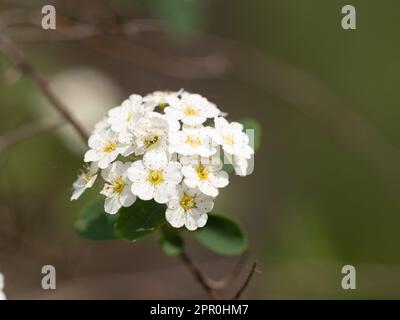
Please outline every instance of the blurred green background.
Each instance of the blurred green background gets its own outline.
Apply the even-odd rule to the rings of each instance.
[[[240,1],[234,0],[207,1],[203,0],[21,1],[0,1],[0,31],[12,38],[25,53],[29,60],[50,81],[53,89],[78,118],[89,127],[131,93],[145,94],[158,89],[186,90],[203,94],[229,114],[231,121],[247,117],[257,118],[263,125],[262,146],[255,159],[255,172],[247,178],[235,177],[216,202],[216,208],[239,219],[245,225],[250,241],[249,263],[255,259],[260,265],[245,297],[261,299],[309,299],[400,298],[399,208],[400,158],[399,102],[400,46],[398,39],[400,2],[393,0],[376,1],[358,0],[347,1],[289,0]],[[69,202],[71,186],[80,167],[84,150],[72,129],[64,126],[12,144],[17,129],[39,121],[42,127],[60,120],[32,82],[20,74],[4,57],[0,56],[0,270],[6,277],[6,292],[9,298],[194,298],[205,296],[178,259],[164,257],[154,237],[132,244],[121,242],[95,243],[78,237],[72,228],[78,211],[93,194],[88,193],[76,203]],[[238,259],[215,256],[188,238],[188,247],[194,259],[214,278],[221,278]],[[57,31],[40,30],[40,7],[45,4],[54,4],[57,10]],[[57,269],[57,291],[51,292],[40,290],[41,266],[52,263]],[[353,4],[357,11],[357,29],[345,31],[341,27],[341,7],[347,4]],[[357,272],[357,290],[341,289],[341,267],[347,264],[355,265]],[[77,23],[99,26],[97,32],[87,37],[78,37],[64,32]],[[242,282],[247,266],[225,293],[228,298]],[[161,32],[152,25],[161,20],[168,32]],[[121,21],[133,21],[119,29]]]

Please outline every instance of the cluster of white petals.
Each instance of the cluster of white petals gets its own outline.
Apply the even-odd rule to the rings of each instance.
[[[121,207],[130,207],[138,198],[142,200],[153,200],[166,206],[166,220],[174,227],[179,228],[184,226],[191,231],[206,225],[208,214],[213,208],[214,200],[219,194],[219,189],[226,187],[229,182],[228,173],[223,170],[223,159],[228,159],[238,175],[246,176],[249,162],[254,153],[242,125],[236,122],[229,123],[217,106],[200,95],[181,90],[177,92],[158,91],[143,97],[139,95],[132,95],[119,106],[109,110],[107,117],[96,125],[88,142],[89,149],[84,156],[85,168],[73,185],[72,201],[78,199],[86,189],[92,188],[98,176],[102,178],[103,187],[100,193],[105,197],[104,210],[110,214],[116,214]]]

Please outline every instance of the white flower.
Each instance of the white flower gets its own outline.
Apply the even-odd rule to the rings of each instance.
[[[208,217],[207,213],[213,209],[213,198],[201,193],[199,189],[193,189],[185,187],[179,187],[175,195],[171,197],[170,201],[168,203],[168,207],[166,211],[166,219],[174,228],[179,228],[185,225],[187,229],[193,231],[200,227],[202,227],[206,224]]]
[[[132,146],[128,144],[123,144],[118,141],[115,133],[109,130],[92,134],[90,138],[88,143],[90,148],[92,148],[85,153],[84,162],[98,162],[98,166],[100,169],[104,169],[108,167],[112,161],[116,159],[119,154],[126,156],[133,152]]]
[[[217,149],[212,146],[212,140],[210,134],[210,129],[212,128],[202,126],[198,127],[190,127],[184,126],[181,131],[174,132],[170,136],[169,145],[169,149],[171,153],[175,152],[184,155],[199,155],[203,157],[208,157],[216,153]]]
[[[3,291],[4,287],[4,277],[2,273],[0,273],[0,300],[6,300],[6,296]]]
[[[174,102],[177,98],[181,91],[176,92],[166,91],[156,91],[152,93],[147,95],[142,99],[146,102],[162,110],[170,105],[170,102]]]
[[[209,118],[213,118],[218,116],[220,112],[216,106],[208,101],[207,99],[198,94],[191,94],[186,92],[182,92],[180,100],[179,98],[174,99],[170,99],[170,103],[168,107],[165,108],[165,113],[169,114],[179,120],[181,120],[184,124],[193,126],[202,124]]]
[[[86,189],[91,188],[96,180],[97,176],[98,167],[96,162],[92,162],[73,184],[73,190],[74,190],[70,200],[76,200],[83,194]]]
[[[106,196],[104,208],[106,212],[110,214],[116,214],[121,207],[128,207],[132,205],[136,200],[136,196],[131,193],[131,184],[127,177],[127,170],[130,166],[132,162],[126,162],[124,165],[121,161],[116,161],[110,166],[106,169],[101,172],[101,174],[106,183],[101,193]]]
[[[102,119],[102,120],[95,124],[94,129],[92,133],[92,135],[97,134],[103,134],[110,130],[111,127],[108,121],[108,118],[107,118]]]
[[[169,136],[181,129],[181,125],[179,121],[171,115],[169,114],[165,114],[153,113],[165,120],[167,121],[169,128]]]
[[[143,160],[147,166],[157,168],[160,166],[164,166],[168,163],[169,157],[167,146],[170,129],[169,119],[153,112],[140,119],[134,132],[135,136],[136,151],[135,152],[136,155],[143,155]]]
[[[149,200],[154,198],[155,201],[159,203],[166,203],[171,195],[175,193],[177,185],[181,182],[182,178],[181,167],[180,163],[172,161],[165,166],[153,167],[147,167],[143,161],[139,160],[134,162],[128,170],[128,178],[132,181],[132,185],[131,189],[133,193],[143,200]]]
[[[204,158],[194,157],[190,157],[190,159],[182,159],[181,162],[184,163],[188,163],[183,165],[182,172],[185,177],[183,181],[188,187],[193,188],[197,187],[200,191],[209,196],[216,197],[219,193],[218,188],[226,187],[229,183],[229,177],[227,172],[221,170],[223,166],[222,162],[219,157],[212,157]]]
[[[254,153],[253,149],[249,145],[249,137],[243,131],[243,125],[236,122],[228,123],[226,119],[221,117],[217,117],[219,118],[215,118],[215,130],[211,131],[211,134],[213,138],[215,143],[222,145],[224,151],[231,155],[236,155],[242,158],[246,159],[250,159]]]
[[[137,148],[135,152],[136,155],[140,155],[144,154],[147,150],[151,149],[160,148],[166,148],[167,142],[167,138],[169,130],[169,125],[167,119],[160,116],[156,116],[153,112],[140,119],[134,132],[135,136],[135,141]]]
[[[142,97],[139,95],[131,95],[128,99],[124,101],[120,106],[113,108],[108,112],[108,121],[110,125],[112,130],[118,134],[118,140],[123,143],[131,143],[133,134],[132,135],[132,130],[137,122],[143,115],[147,111],[144,106],[142,102]]]

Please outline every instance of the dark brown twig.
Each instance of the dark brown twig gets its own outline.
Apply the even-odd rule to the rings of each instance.
[[[214,300],[218,300],[218,296],[216,292],[213,288],[209,286],[209,281],[206,277],[198,267],[185,252],[182,252],[179,256],[185,265],[188,269],[193,275],[197,281],[202,287],[206,292],[210,299]]]
[[[257,264],[258,263],[254,262],[244,282],[232,299],[232,300],[236,300],[240,299],[243,293],[248,286],[255,272]]]
[[[77,131],[86,142],[88,138],[87,133],[79,122],[72,116],[68,110],[62,103],[58,98],[49,88],[47,83],[42,76],[35,71],[32,65],[28,62],[23,53],[8,37],[3,34],[0,34],[0,50],[10,61],[14,63],[19,70],[30,78],[38,87],[41,91],[48,99],[52,104],[66,120],[74,126]]]

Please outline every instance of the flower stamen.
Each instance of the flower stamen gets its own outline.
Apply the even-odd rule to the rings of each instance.
[[[235,138],[234,138],[233,134],[227,134],[223,136],[223,140],[225,144],[232,147],[233,146],[236,144]]]
[[[184,115],[187,116],[197,116],[199,114],[198,110],[194,107],[190,106],[187,106],[183,111]]]
[[[189,196],[191,195],[184,194],[180,202],[180,206],[186,211],[191,209],[196,208],[196,204],[194,196]]]
[[[185,142],[190,145],[190,146],[195,147],[199,146],[201,143],[200,139],[198,138],[200,137],[194,136],[187,136],[186,140]]]
[[[89,172],[85,172],[87,173],[84,173],[83,178],[86,182],[88,182],[92,179],[93,175]]]
[[[155,136],[151,138],[145,140],[145,142],[148,148],[149,147],[150,147],[157,143],[159,140],[159,136]]]
[[[200,180],[207,180],[209,175],[208,171],[203,165],[199,165],[196,170],[197,173]]]
[[[117,145],[115,141],[114,140],[110,140],[106,142],[103,148],[103,151],[106,153],[110,153],[116,150]]]
[[[160,184],[163,180],[164,180],[163,175],[161,170],[150,170],[148,175],[148,179],[151,184],[156,185]]]
[[[124,189],[126,184],[125,183],[122,178],[123,177],[118,177],[120,178],[115,179],[112,184],[113,191],[116,193],[121,193]]]

